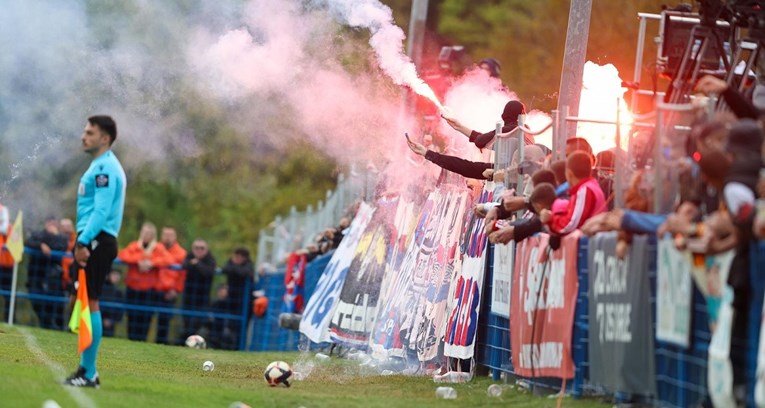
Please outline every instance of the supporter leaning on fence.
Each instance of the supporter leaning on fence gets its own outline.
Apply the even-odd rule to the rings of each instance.
[[[234,250],[232,255],[222,269],[222,273],[227,277],[229,303],[227,313],[240,316],[244,313],[248,318],[252,309],[250,300],[254,279],[256,279],[254,268],[254,264],[251,259],[249,250],[244,247],[239,247]],[[238,339],[240,333],[241,325],[239,321],[231,321],[228,325],[234,339]]]
[[[121,271],[114,269],[107,275],[103,288],[101,298],[104,302],[116,303],[120,304],[125,302],[123,291],[118,287],[122,277]],[[123,307],[102,306],[103,335],[109,337],[113,337],[115,332],[115,326],[123,320],[125,312]]]
[[[62,268],[51,256],[51,251],[63,251],[67,249],[67,237],[60,235],[58,221],[55,217],[49,217],[45,222],[44,228],[33,232],[25,242],[25,246],[35,250],[29,257],[27,265],[27,288],[30,294],[53,296],[64,296],[64,290],[62,286]],[[44,328],[60,330],[64,327],[63,320],[63,304],[58,301],[39,299],[31,299],[32,306],[39,322],[40,327]]]
[[[139,239],[130,243],[127,247],[119,251],[118,258],[127,265],[128,269],[126,280],[126,300],[128,304],[138,306],[149,307],[154,305],[153,296],[159,270],[172,264],[171,256],[164,247],[158,244],[156,237],[157,233],[154,224],[148,222],[143,224]],[[130,340],[146,341],[153,312],[141,310],[128,310],[128,336]]]
[[[77,278],[73,275],[76,273],[76,268],[72,268],[74,261],[73,257],[65,256],[61,258],[62,276],[62,286],[69,295],[75,293],[73,282]],[[70,218],[64,218],[59,221],[59,228],[60,234],[66,238],[67,242],[66,253],[69,254],[74,250],[77,238],[73,222]],[[67,309],[66,316],[68,317],[72,311]]]
[[[207,311],[210,301],[209,301],[213,277],[216,269],[216,261],[213,255],[209,252],[209,248],[207,242],[201,239],[196,239],[192,244],[191,250],[187,255],[182,268],[186,270],[186,280],[182,300],[183,309],[194,311]],[[180,340],[184,339],[188,336],[196,333],[199,329],[204,320],[198,316],[193,316],[183,315],[184,329],[184,334]]]
[[[171,257],[172,261],[171,266],[160,268],[158,274],[154,297],[157,306],[165,308],[174,308],[179,295],[183,290],[186,272],[180,268],[186,258],[187,252],[180,245],[177,241],[177,234],[175,228],[166,226],[162,228],[160,241],[158,245],[165,249]],[[170,320],[172,317],[172,313],[160,312],[157,315],[157,327],[156,342],[162,344],[171,344],[168,337]]]
[[[592,156],[583,151],[573,152],[567,159],[566,176],[570,187],[570,200],[566,214],[555,214],[548,210],[544,210],[539,214],[540,220],[543,224],[547,225],[552,233],[558,235],[566,235],[577,229],[588,219],[605,211],[607,205],[602,191],[597,181],[592,176]]]
[[[494,130],[484,133],[480,133],[471,129],[464,125],[455,118],[449,116],[441,115],[451,127],[468,137],[470,142],[475,144],[478,148],[483,148],[493,141],[495,134]],[[508,101],[505,106],[501,118],[504,123],[502,130],[503,133],[510,132],[518,126],[518,120],[519,116],[526,113],[524,105],[519,101]],[[531,135],[525,134],[525,145],[533,144],[534,141]]]

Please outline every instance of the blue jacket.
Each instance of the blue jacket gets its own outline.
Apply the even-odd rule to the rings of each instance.
[[[80,179],[77,198],[77,218],[76,229],[78,233],[78,242],[86,246],[102,231],[117,238],[121,227],[124,209],[126,190],[126,178],[125,173],[119,161],[110,149],[93,160],[90,166]]]

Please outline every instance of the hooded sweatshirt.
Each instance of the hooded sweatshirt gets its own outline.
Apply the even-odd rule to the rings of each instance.
[[[524,105],[519,101],[513,100],[508,102],[505,106],[501,117],[504,122],[504,126],[502,128],[502,133],[510,132],[518,126],[518,116],[526,113]],[[484,133],[480,133],[476,131],[472,131],[469,137],[470,142],[474,143],[479,148],[484,148],[495,138],[495,131],[491,131]],[[525,135],[525,144],[534,144],[533,138],[529,135]]]

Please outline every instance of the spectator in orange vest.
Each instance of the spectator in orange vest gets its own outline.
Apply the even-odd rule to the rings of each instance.
[[[68,256],[63,258],[61,262],[62,272],[62,287],[70,294],[76,294],[73,287],[74,274],[77,272],[70,269],[74,261],[74,257]],[[68,241],[66,252],[71,254],[75,246],[77,237],[73,222],[70,218],[64,218],[59,221],[59,232]]]
[[[179,269],[186,257],[187,251],[181,247],[177,241],[177,234],[175,228],[166,226],[162,228],[161,235],[161,239],[158,245],[163,247],[170,255],[172,259],[172,266],[159,269],[155,296],[157,305],[166,308],[174,308],[179,293],[182,293],[186,274],[185,270]],[[169,325],[173,313],[158,313],[156,342],[162,344],[171,344],[168,339]]]
[[[159,245],[156,239],[157,231],[153,223],[143,223],[139,239],[130,243],[127,247],[119,251],[117,258],[128,266],[126,281],[126,300],[129,305],[146,307],[153,306],[152,296],[153,291],[157,283],[159,270],[172,264],[172,257],[163,246]],[[151,320],[152,312],[128,309],[127,313],[128,319],[128,336],[130,340],[146,340]]]

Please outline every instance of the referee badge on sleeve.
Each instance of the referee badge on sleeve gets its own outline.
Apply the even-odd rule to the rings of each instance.
[[[108,187],[109,183],[109,176],[106,174],[99,174],[95,176],[95,183],[97,188],[102,187]]]

